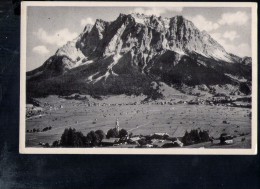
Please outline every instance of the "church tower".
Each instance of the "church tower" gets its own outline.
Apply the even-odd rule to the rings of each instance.
[[[118,133],[119,131],[119,121],[117,117],[115,125],[115,129],[116,129]]]

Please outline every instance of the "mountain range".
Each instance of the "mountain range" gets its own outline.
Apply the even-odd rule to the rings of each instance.
[[[159,84],[162,83],[180,90],[184,87],[189,87],[204,86],[209,92],[216,87],[230,88],[229,92],[238,92],[244,94],[251,94],[251,83],[252,59],[249,57],[240,57],[229,53],[215,40],[205,31],[201,31],[190,21],[181,16],[177,16],[170,18],[166,18],[135,13],[130,14],[120,14],[116,20],[109,22],[99,19],[97,19],[94,25],[86,25],[83,31],[78,37],[61,47],[37,69],[30,71],[26,73],[27,81],[27,95],[37,97],[55,94],[56,95],[68,95],[74,93],[91,94],[89,95],[142,94],[149,95],[155,98],[164,94],[159,94]]]

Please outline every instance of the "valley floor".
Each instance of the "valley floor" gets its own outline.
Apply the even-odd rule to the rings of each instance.
[[[251,113],[251,108],[234,107],[219,105],[194,104],[178,103],[179,99],[166,104],[162,101],[152,102],[144,104],[139,104],[145,97],[140,96],[138,97],[115,96],[106,98],[102,100],[94,99],[90,97],[86,100],[65,99],[54,96],[50,96],[46,98],[37,99],[41,104],[43,110],[40,114],[26,118],[26,131],[37,130],[41,132],[26,132],[26,147],[41,147],[38,143],[47,143],[52,144],[52,141],[59,140],[65,128],[74,128],[86,135],[89,131],[101,129],[106,133],[110,129],[115,127],[115,123],[117,118],[119,119],[120,127],[121,128],[133,133],[133,135],[148,135],[156,133],[167,133],[171,136],[176,137],[182,137],[186,130],[197,129],[208,130],[210,135],[215,138],[219,137],[221,133],[226,133],[237,137],[232,145],[218,145],[218,141],[191,145],[185,148],[197,148],[201,147],[212,148],[251,148],[251,121],[250,117]],[[41,130],[47,127],[51,127],[51,129],[43,132]],[[189,99],[189,97],[182,97],[185,99]],[[242,142],[241,138],[244,138]]]

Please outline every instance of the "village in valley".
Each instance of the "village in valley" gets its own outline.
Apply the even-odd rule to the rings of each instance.
[[[250,97],[239,98],[227,97],[220,95],[208,98],[202,98],[178,94],[178,98],[166,100],[156,100],[154,101],[146,100],[145,96],[127,96],[123,95],[107,97],[92,97],[88,95],[75,94],[68,96],[50,96],[44,99],[30,100],[31,104],[27,104],[27,111],[26,144],[30,147],[79,147],[134,148],[196,148],[200,147],[207,148],[236,148],[241,146],[245,148],[251,146],[250,131],[251,110]]]

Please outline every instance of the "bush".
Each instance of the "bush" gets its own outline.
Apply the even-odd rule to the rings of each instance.
[[[56,141],[53,142],[52,146],[55,147],[59,147],[60,146],[60,142],[56,140]]]
[[[124,129],[121,129],[119,132],[119,138],[127,137],[128,136],[128,132]]]
[[[42,132],[44,132],[52,129],[52,127],[50,126],[48,127],[46,127],[42,129]],[[37,132],[39,132],[38,130]]]
[[[139,142],[138,143],[142,146],[146,145],[147,144],[148,144],[146,140],[145,139],[141,139],[137,141]]]
[[[100,143],[102,139],[101,140],[99,134],[95,133],[94,131],[90,131],[87,135],[86,137],[86,141],[89,147],[90,146],[96,146]]]
[[[202,131],[195,129],[188,132],[186,131],[182,139],[183,144],[186,145],[190,145],[196,143],[205,142],[210,141],[210,137],[209,136],[208,131]]]
[[[100,142],[106,137],[105,133],[101,130],[98,130],[94,132],[97,134],[100,141]]]
[[[45,147],[50,147],[49,143],[45,143],[44,146]]]
[[[81,147],[86,146],[86,138],[82,133],[77,131],[74,129],[71,128],[67,129],[67,127],[64,131],[64,132],[61,137],[60,145],[64,147]]]
[[[200,131],[199,134],[200,138],[200,142],[205,142],[210,141],[210,137],[208,131],[202,130],[204,131]]]
[[[108,130],[106,137],[109,138],[114,138],[119,137],[119,131],[118,133],[117,129],[113,128],[115,129],[112,129]]]

